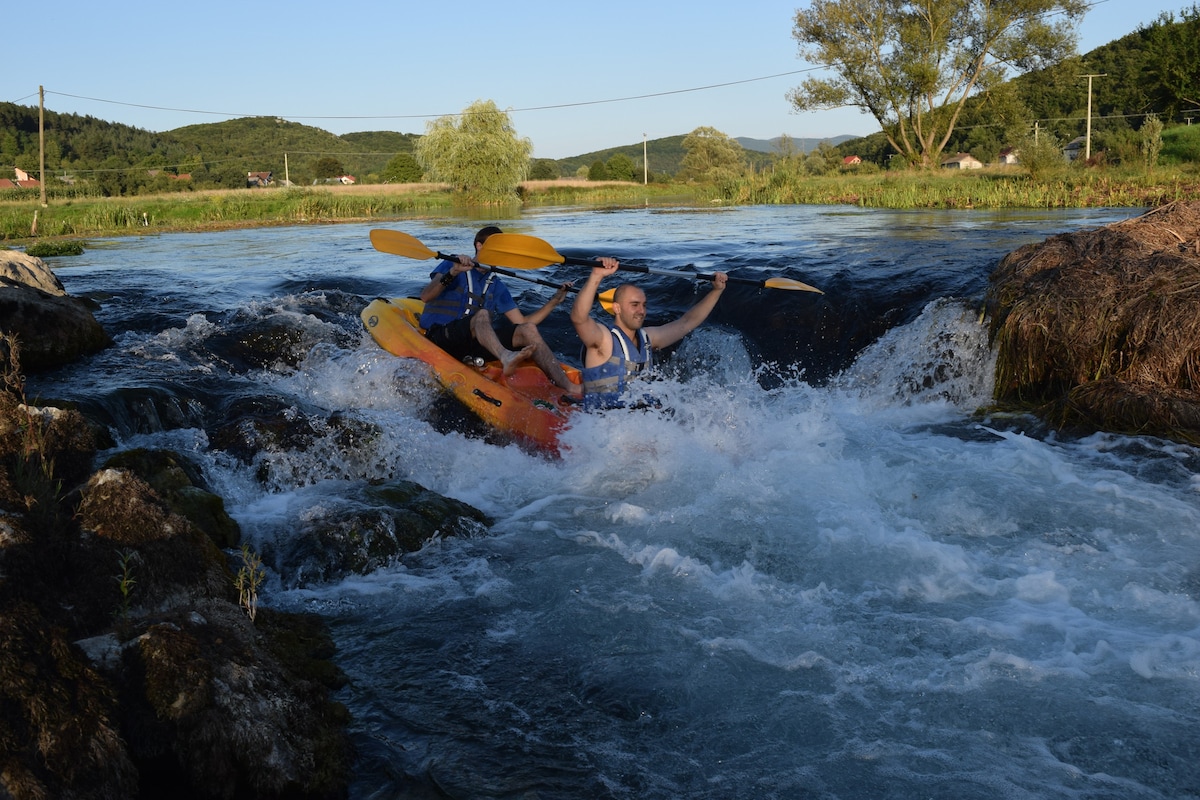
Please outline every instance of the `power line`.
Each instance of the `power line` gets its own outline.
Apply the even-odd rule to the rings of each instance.
[[[154,110],[228,117],[275,117],[283,119],[336,120],[381,120],[426,119],[463,115],[462,111],[440,114],[368,115],[302,115],[223,112],[135,103],[47,90],[48,94],[116,105]],[[508,109],[508,113],[516,113],[588,106],[623,102],[697,92],[774,79],[824,69],[821,65],[807,68],[751,78],[724,82],[682,89],[596,100],[583,101]]]

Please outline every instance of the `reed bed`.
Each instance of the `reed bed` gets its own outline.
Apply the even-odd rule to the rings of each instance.
[[[1068,169],[1039,183],[1016,168],[970,171],[842,173],[829,176],[812,176],[783,168],[717,184],[591,182],[579,180],[531,181],[521,186],[513,208],[562,206],[611,207],[817,204],[902,209],[939,208],[966,209],[1111,207],[1151,207],[1200,195],[1200,175],[1192,165],[1161,168],[1152,174],[1107,170]],[[22,242],[37,238],[81,237],[258,226],[396,219],[427,214],[479,214],[481,210],[464,208],[444,184],[401,184],[189,192],[116,198],[88,197],[76,192],[52,195],[48,207],[41,208],[35,195],[0,200],[0,241]],[[490,215],[504,212],[502,208],[486,207]]]

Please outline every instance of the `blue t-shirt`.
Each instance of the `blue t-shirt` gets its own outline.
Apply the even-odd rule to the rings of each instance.
[[[420,320],[420,326],[426,330],[435,325],[449,323],[472,314],[480,308],[486,308],[495,317],[503,315],[517,307],[508,289],[493,273],[481,274],[476,268],[457,274],[450,286],[446,287],[436,299],[426,304]],[[454,262],[442,261],[430,275],[431,279],[443,276],[454,266]]]

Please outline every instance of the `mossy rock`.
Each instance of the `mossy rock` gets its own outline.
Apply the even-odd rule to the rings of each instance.
[[[105,468],[127,469],[145,480],[163,500],[171,511],[189,520],[210,537],[219,548],[228,549],[236,547],[241,539],[240,526],[226,513],[223,498],[208,490],[198,469],[174,452],[139,448],[116,454],[105,462]]]

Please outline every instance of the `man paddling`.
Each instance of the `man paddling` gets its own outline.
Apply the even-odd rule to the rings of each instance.
[[[566,296],[570,284],[565,284],[537,311],[526,316],[518,309],[508,289],[495,273],[482,268],[471,256],[459,255],[456,261],[442,260],[430,275],[430,283],[420,292],[420,298],[426,304],[419,322],[429,339],[458,359],[497,359],[501,364],[505,375],[509,375],[522,361],[532,360],[552,382],[574,397],[581,394],[581,388],[569,379],[536,328]],[[474,241],[476,255],[489,235],[501,232],[500,227],[488,226],[477,232]]]
[[[702,323],[712,311],[726,286],[727,273],[717,272],[712,275],[713,288],[681,317],[667,324],[645,328],[646,298],[644,291],[631,284],[621,284],[614,292],[612,305],[613,325],[604,325],[592,318],[589,313],[601,281],[619,270],[619,263],[609,257],[600,260],[579,292],[572,308],[571,320],[584,346],[582,378],[585,409],[622,408],[629,382],[651,368],[653,350],[665,348],[679,341]]]

